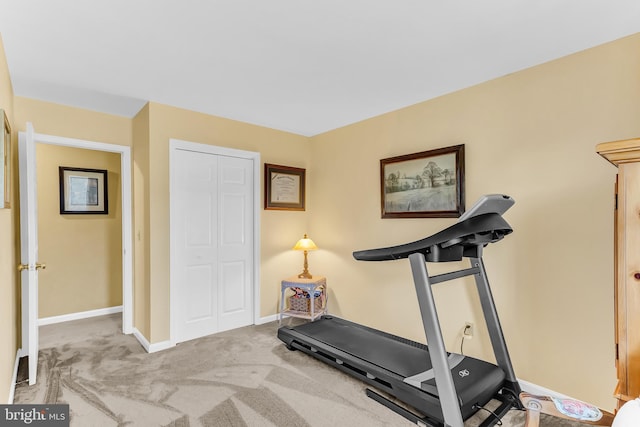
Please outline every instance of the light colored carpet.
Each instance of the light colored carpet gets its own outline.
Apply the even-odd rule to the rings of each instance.
[[[21,382],[16,389],[15,404],[66,403],[70,404],[71,426],[238,426],[317,427],[360,426],[409,426],[415,425],[365,396],[365,384],[300,352],[288,350],[276,337],[277,323],[242,328],[183,343],[170,349],[148,355],[134,337],[121,334],[120,314],[40,327],[39,381],[33,387]],[[524,412],[512,410],[503,420],[504,427],[524,426]],[[544,416],[540,426],[559,427],[580,425]],[[465,427],[477,426],[478,420],[473,417],[465,423]]]

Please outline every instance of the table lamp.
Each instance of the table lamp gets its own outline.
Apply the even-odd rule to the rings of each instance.
[[[312,277],[308,270],[307,251],[314,250],[318,249],[315,243],[309,238],[308,238],[307,234],[304,234],[304,237],[297,242],[293,248],[293,250],[300,250],[304,251],[304,259],[303,272],[298,275],[298,278],[302,278],[311,279]]]

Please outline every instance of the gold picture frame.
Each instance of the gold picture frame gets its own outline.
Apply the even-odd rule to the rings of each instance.
[[[2,160],[2,171],[0,171],[0,179],[3,179],[0,183],[0,190],[2,194],[0,198],[0,208],[11,208],[11,128],[6,113],[3,109],[0,109],[3,122],[2,131],[2,143],[0,143],[0,157]]]
[[[305,211],[305,187],[306,169],[270,164],[265,164],[265,175],[264,180],[265,184],[264,205],[264,210],[282,210]]]

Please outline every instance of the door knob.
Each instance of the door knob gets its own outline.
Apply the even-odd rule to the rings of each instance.
[[[27,264],[19,264],[18,267],[18,271],[21,271],[29,268],[29,265]]]
[[[35,266],[36,270],[41,269],[46,269],[46,264],[42,263],[36,263]]]

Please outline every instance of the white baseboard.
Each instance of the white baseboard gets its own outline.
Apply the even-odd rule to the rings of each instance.
[[[268,316],[259,318],[255,323],[256,325],[260,325],[278,320],[278,314]]]
[[[9,392],[8,401],[7,403],[10,405],[14,403],[15,390],[17,381],[17,377],[19,364],[19,360],[21,356],[22,350],[18,348],[16,355],[11,383]]]
[[[149,352],[150,344],[148,341],[137,328],[133,327],[133,334],[134,336],[139,342],[145,350],[145,351]]]
[[[571,397],[555,391],[521,379],[518,379],[518,381],[522,390],[531,394],[538,395],[542,395],[549,396],[562,399],[569,399],[578,400]]]
[[[146,338],[138,329],[134,327],[133,330],[133,334],[143,347],[148,353],[152,353],[160,351],[165,350],[174,346],[169,340],[151,344]]]
[[[169,340],[151,344],[147,339],[138,329],[134,327],[132,333],[148,353],[152,353],[170,348],[175,346],[175,343],[173,343]],[[268,316],[259,318],[255,323],[255,325],[260,325],[278,320],[278,314]]]
[[[62,315],[43,318],[38,319],[38,325],[41,326],[75,320],[83,319],[116,313],[123,311],[123,306],[115,306],[106,308],[93,310]]]

